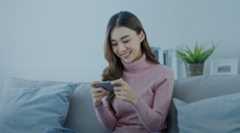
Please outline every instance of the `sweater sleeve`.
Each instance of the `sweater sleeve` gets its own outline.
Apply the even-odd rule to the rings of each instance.
[[[135,104],[133,105],[135,109],[140,120],[145,127],[147,129],[151,132],[160,131],[163,127],[164,129],[165,120],[167,116],[171,100],[172,96],[173,84],[174,80],[173,75],[172,73],[167,73],[165,76],[165,78],[154,86],[156,88],[152,88],[155,90],[154,95],[153,102],[153,106],[151,107],[145,102],[139,98]]]
[[[109,107],[107,102],[106,98],[104,98],[101,105],[95,106],[94,107],[96,114],[97,118],[107,129],[114,130],[116,123],[117,120],[116,119],[113,113]]]

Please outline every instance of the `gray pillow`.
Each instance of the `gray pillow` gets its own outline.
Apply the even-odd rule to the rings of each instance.
[[[77,88],[74,93],[72,97],[71,103],[70,105],[69,114],[66,121],[65,126],[66,127],[73,129],[78,132],[81,133],[110,133],[110,131],[107,131],[103,125],[97,120],[96,114],[93,107],[90,90],[91,90],[91,86],[90,83],[81,83]]]
[[[68,112],[70,98],[74,90],[77,86],[77,84],[60,82],[44,81],[35,81],[13,78],[4,81],[4,86],[1,90],[0,95],[0,129],[6,133],[44,133],[50,130],[58,128],[63,128],[63,125]]]
[[[178,114],[178,125],[180,133],[239,133],[240,131],[240,117],[239,113],[240,107],[240,93],[236,93],[238,94],[234,94],[228,95],[215,97],[201,100],[196,102],[190,103],[188,104],[178,99],[174,99],[174,102],[176,106]]]

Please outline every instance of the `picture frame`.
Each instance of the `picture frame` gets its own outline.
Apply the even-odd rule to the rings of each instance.
[[[211,61],[210,71],[210,75],[234,75],[238,74],[238,59],[236,58],[231,58],[229,59],[219,59]]]
[[[153,53],[157,59],[160,63],[160,64],[164,64],[163,52],[161,48],[159,47],[151,47],[151,49]]]
[[[180,74],[182,74],[181,71],[181,66],[180,62],[181,64],[180,59],[179,61],[176,55],[176,49],[174,49],[170,48],[172,49],[167,49],[163,50],[163,59],[164,65],[168,67],[172,70],[173,70],[174,74],[174,78],[177,79],[182,78],[180,77],[184,77]]]

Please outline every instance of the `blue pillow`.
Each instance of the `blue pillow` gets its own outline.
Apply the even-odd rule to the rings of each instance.
[[[188,104],[178,99],[174,99],[174,103],[177,109],[178,126],[179,128],[180,133],[239,133],[240,131],[240,114],[239,116],[240,108],[240,93],[236,93],[238,94],[234,94],[216,97],[201,100],[196,102],[190,103]]]
[[[78,133],[72,130],[73,129],[65,128],[51,128],[53,129],[49,129],[45,132],[43,133]]]
[[[14,79],[6,85],[1,89],[0,104],[0,129],[6,133],[43,133],[50,130],[58,128],[63,128],[63,125],[68,112],[70,98],[74,90],[77,86],[77,84],[59,82],[39,81],[31,81],[19,79]],[[17,87],[18,82],[22,82],[21,87]]]

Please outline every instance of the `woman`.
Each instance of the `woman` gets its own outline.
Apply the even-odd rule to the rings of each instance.
[[[105,57],[108,62],[108,65],[103,72],[102,77],[102,81],[110,81],[114,86],[114,92],[109,92],[100,87],[97,88],[93,85],[100,81],[93,82],[92,95],[96,113],[99,119],[104,125],[106,128],[110,129],[114,133],[137,133],[162,132],[166,129],[166,116],[167,116],[172,94],[173,82],[174,80],[172,71],[161,65],[155,57],[150,48],[148,43],[146,34],[140,21],[135,15],[127,11],[123,11],[112,16],[107,27],[105,45]]]

